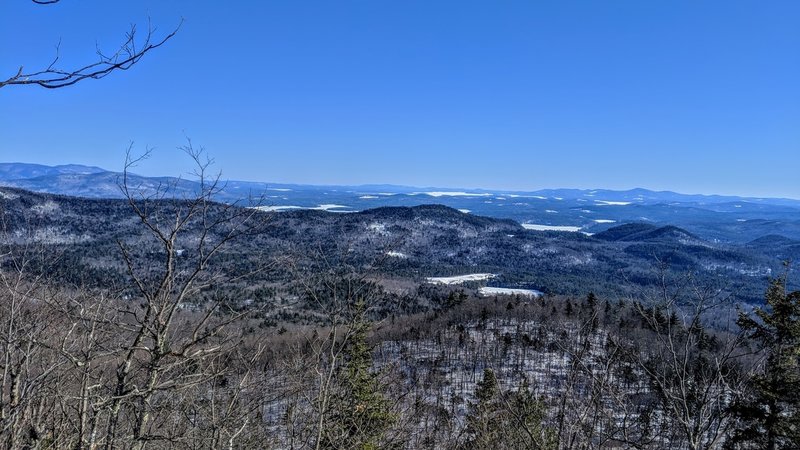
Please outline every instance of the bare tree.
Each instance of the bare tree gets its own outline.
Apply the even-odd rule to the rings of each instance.
[[[652,333],[652,344],[647,348],[636,348],[634,359],[639,369],[649,382],[652,390],[658,397],[661,418],[668,422],[669,440],[674,446],[679,442],[693,450],[720,448],[734,425],[729,407],[733,400],[742,394],[747,379],[740,365],[742,358],[750,353],[745,347],[745,336],[732,324],[729,330],[707,330],[703,325],[703,318],[722,305],[729,304],[729,295],[714,287],[699,285],[690,274],[679,280],[668,279],[666,272],[662,270],[657,298],[649,297],[649,307],[637,302],[632,302],[646,329]]]
[[[116,50],[110,53],[104,52],[98,47],[96,51],[97,60],[77,67],[64,68],[59,66],[60,54],[60,41],[56,48],[56,54],[50,63],[45,67],[38,70],[26,71],[24,67],[20,66],[16,73],[5,79],[0,78],[0,88],[7,86],[34,85],[49,89],[63,88],[88,79],[100,79],[114,72],[128,70],[140,61],[146,54],[159,47],[175,36],[180,28],[182,21],[169,33],[159,39],[155,36],[157,30],[148,22],[148,26],[143,38],[139,35],[136,24],[132,24],[123,41]],[[53,5],[61,0],[32,0],[37,5]]]
[[[176,436],[160,433],[153,421],[163,420],[158,404],[164,402],[163,393],[193,387],[219,377],[225,366],[212,361],[231,349],[240,338],[238,331],[227,333],[227,327],[242,318],[247,313],[233,311],[224,303],[224,297],[219,297],[207,305],[197,306],[194,311],[188,301],[195,300],[201,291],[225,280],[222,270],[211,270],[211,261],[233,240],[253,232],[262,224],[259,219],[265,216],[259,211],[233,204],[219,204],[211,201],[221,188],[219,176],[209,177],[210,160],[190,142],[182,148],[195,164],[199,190],[193,197],[181,200],[167,200],[171,186],[165,186],[154,196],[143,197],[130,185],[128,176],[130,168],[147,155],[134,159],[129,152],[120,187],[132,209],[150,236],[155,247],[138,244],[140,251],[157,251],[161,256],[161,267],[154,267],[141,263],[130,243],[118,242],[129,275],[135,287],[135,301],[120,312],[130,336],[116,365],[112,392],[105,407],[109,409],[106,448],[113,448],[119,435],[131,440],[134,448],[142,448],[146,442],[154,440],[173,440]],[[118,430],[122,414],[128,415],[125,430]]]

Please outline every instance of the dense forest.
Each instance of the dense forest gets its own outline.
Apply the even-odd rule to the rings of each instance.
[[[4,210],[0,314],[0,441],[5,448],[211,448],[342,448],[521,449],[656,448],[716,449],[795,448],[800,444],[797,409],[800,384],[800,293],[787,290],[788,269],[764,285],[764,305],[733,310],[737,293],[691,271],[659,266],[646,274],[649,283],[630,282],[614,296],[573,274],[574,286],[562,295],[478,297],[470,287],[421,284],[401,295],[390,289],[390,282],[406,283],[402,277],[385,277],[395,268],[371,262],[381,270],[368,270],[313,223],[332,219],[316,212],[280,218],[293,224],[275,228],[275,217],[254,209],[212,203],[213,186],[187,200],[148,199],[129,194],[124,214],[118,203],[89,202],[89,207],[106,211],[116,251],[92,249],[94,238],[80,224],[69,234],[55,227],[30,226],[34,221],[88,218],[62,209],[52,198]],[[318,252],[305,254],[309,246],[266,246],[261,253],[242,253],[235,243],[245,241],[251,249],[268,233],[298,233],[317,242]],[[430,206],[440,220],[428,218],[421,245],[435,246],[452,211]],[[470,216],[473,226],[502,227],[494,232],[520,231],[511,223]],[[64,236],[71,236],[78,246],[86,235],[83,258],[65,246]],[[641,230],[635,233],[680,234],[680,230]],[[404,208],[401,212],[417,221],[422,211]],[[378,210],[370,217],[396,216],[396,211]],[[91,273],[108,284],[82,276],[91,261]],[[335,226],[356,227],[359,223],[344,221]]]

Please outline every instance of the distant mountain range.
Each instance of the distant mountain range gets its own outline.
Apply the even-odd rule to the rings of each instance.
[[[338,186],[283,184],[227,180],[215,200],[228,203],[251,204],[273,211],[288,211],[300,209],[314,209],[338,212],[353,212],[387,206],[409,207],[432,203],[445,205],[472,214],[513,220],[534,229],[572,230],[592,234],[626,223],[643,223],[658,227],[669,225],[681,227],[694,235],[712,242],[745,243],[769,236],[800,240],[800,200],[780,198],[760,198],[714,195],[694,195],[642,189],[618,190],[547,189],[529,192],[500,190],[433,188],[386,185]],[[18,163],[0,163],[0,185],[40,192],[90,198],[121,198],[120,182],[121,174],[96,167],[77,165],[48,166]],[[164,189],[173,198],[192,196],[200,187],[196,181],[171,177],[147,177],[129,174],[129,186],[146,197]]]

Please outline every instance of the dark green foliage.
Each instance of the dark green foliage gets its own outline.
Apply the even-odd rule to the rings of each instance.
[[[594,292],[589,292],[589,293],[586,298],[585,306],[592,311],[594,311],[596,307],[597,302],[597,298]]]
[[[532,394],[526,381],[522,383],[517,391],[501,392],[495,373],[491,368],[485,368],[482,380],[478,383],[475,393],[476,400],[471,406],[467,420],[467,427],[466,431],[468,438],[462,447],[468,449],[556,449],[555,434],[543,425],[546,415],[546,409],[543,403]]]
[[[498,403],[496,397],[499,390],[496,377],[492,369],[486,367],[483,374],[483,378],[478,384],[475,391],[476,402],[471,405],[470,413],[467,419],[467,431],[469,438],[465,447],[469,449],[479,449],[488,448],[499,439],[502,433],[502,420],[499,413]]]
[[[383,387],[379,379],[379,374],[373,371],[372,350],[366,339],[371,326],[365,318],[365,309],[363,300],[355,304],[355,319],[352,325],[350,338],[345,351],[345,361],[338,374],[340,388],[331,406],[331,416],[327,422],[323,448],[345,448],[364,450],[380,449],[385,433],[397,419],[391,410],[391,403],[382,392]]]
[[[765,295],[765,308],[756,308],[753,315],[741,313],[737,324],[766,352],[763,371],[752,378],[750,396],[732,407],[739,421],[739,426],[732,441],[731,448],[800,449],[800,291],[787,293],[785,277],[772,281]]]

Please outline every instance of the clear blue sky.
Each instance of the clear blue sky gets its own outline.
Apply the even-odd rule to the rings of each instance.
[[[184,26],[174,40],[129,71],[57,91],[19,87],[0,88],[0,160],[52,164],[81,162],[119,170],[128,141],[156,148],[155,156],[138,170],[144,174],[177,175],[189,168],[175,149],[187,135],[208,149],[226,178],[320,184],[394,183],[407,185],[528,189],[551,187],[670,189],[685,192],[800,197],[800,1],[493,1],[195,1],[113,1],[66,0],[48,7],[21,0],[0,2],[0,75],[13,73],[20,64],[33,68],[46,64],[60,38],[64,66],[91,59],[96,44],[111,50],[132,21],[144,28],[148,14],[164,32],[184,17]]]

